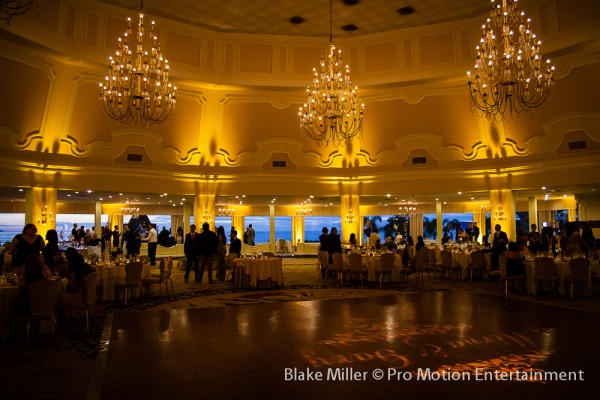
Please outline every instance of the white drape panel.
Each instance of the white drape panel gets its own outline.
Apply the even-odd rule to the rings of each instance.
[[[177,230],[180,227],[184,228],[183,227],[183,215],[171,215],[171,235],[176,238]],[[185,231],[184,233],[184,238],[185,236]]]
[[[422,236],[423,234],[423,214],[415,214],[411,216],[410,221],[410,232],[412,237],[415,242],[417,237],[418,236]]]

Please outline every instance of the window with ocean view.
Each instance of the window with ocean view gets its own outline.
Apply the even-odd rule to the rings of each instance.
[[[0,213],[0,245],[4,245],[5,242],[11,242],[14,237],[18,234],[21,233],[25,225],[25,213]]]
[[[336,227],[339,233],[341,230],[341,218],[332,216],[307,216],[304,220],[304,242],[319,242],[319,236],[321,235],[323,227],[327,227],[330,233],[332,227]]]

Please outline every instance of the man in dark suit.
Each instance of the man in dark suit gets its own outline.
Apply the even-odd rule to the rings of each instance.
[[[500,268],[499,261],[499,256],[506,251],[506,247],[508,243],[508,238],[506,233],[501,230],[500,224],[495,224],[495,232],[493,237],[492,248],[491,270],[497,270]]]
[[[208,265],[208,271],[207,271],[209,283],[213,284],[212,273],[212,269],[214,257],[218,254],[218,238],[215,232],[211,231],[208,223],[203,223],[202,227],[202,231],[199,236],[198,250],[200,269],[199,279],[197,276],[196,282],[200,283],[203,277],[204,271]]]
[[[239,258],[241,254],[242,243],[240,239],[238,238],[237,237],[237,230],[233,229],[230,234],[231,242],[230,240],[229,253],[230,255],[235,254]]]
[[[190,271],[192,264],[194,265],[195,279],[197,283],[200,277],[199,270],[198,247],[199,249],[199,234],[195,233],[196,227],[193,223],[190,227],[190,232],[186,234],[184,245],[184,252],[187,259],[186,266],[186,270],[184,278],[184,281],[187,282],[189,277]]]

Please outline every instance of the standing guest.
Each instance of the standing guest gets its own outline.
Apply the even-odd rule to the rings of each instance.
[[[116,257],[118,254],[122,253],[122,252],[119,247],[119,236],[118,225],[115,225],[113,230],[111,234],[112,238],[112,255]]]
[[[380,246],[381,238],[379,234],[377,229],[373,229],[370,236],[369,235],[368,243],[370,248],[376,248],[379,243]]]
[[[51,229],[46,232],[46,245],[42,251],[42,257],[43,255],[45,265],[53,271],[55,271],[54,266],[54,253],[59,250],[58,243],[58,234],[56,230]]]
[[[226,248],[227,240],[224,228],[223,226],[219,226],[217,230],[218,246],[218,260],[216,278],[217,280],[221,281],[225,280],[225,272],[226,268],[225,261],[227,249]]]
[[[198,248],[199,246],[199,236],[196,232],[196,227],[193,223],[190,227],[190,232],[186,235],[184,245],[184,253],[187,259],[186,265],[186,269],[184,277],[184,281],[187,283],[192,265],[194,266],[195,280],[197,283],[200,277],[199,272]]]
[[[329,239],[328,242],[327,247],[329,254],[329,264],[333,264],[333,260],[332,257],[333,253],[342,253],[341,242],[340,236],[338,234],[337,229],[336,227],[332,227],[330,231]]]
[[[417,242],[415,246],[415,248],[416,252],[420,251],[425,245],[423,237],[419,235],[418,237],[417,235]]]
[[[34,254],[39,256],[45,245],[44,239],[37,233],[37,229],[35,225],[31,223],[29,223],[24,226],[22,233],[15,236],[11,243],[9,252],[12,256],[12,267],[18,267],[23,266],[28,256]]]
[[[329,232],[327,227],[323,227],[322,229],[322,233],[319,237],[320,247],[319,246],[319,251],[325,251],[329,253]],[[325,279],[326,275],[327,267],[323,265],[321,267],[321,271],[322,279]],[[328,263],[331,264],[331,262]]]
[[[255,237],[256,233],[254,228],[253,228],[252,224],[249,224],[247,231],[248,237],[248,244],[252,246],[255,246]]]
[[[129,228],[128,225],[124,225],[123,229],[123,233],[121,239],[121,248],[122,250],[125,254],[126,258],[129,258],[133,244],[133,236],[132,232]]]
[[[467,236],[469,242],[471,242],[472,241],[473,227],[472,223],[468,223],[468,225],[466,229],[465,228],[465,232]]]
[[[531,229],[527,236],[528,238],[529,243],[529,247],[528,248],[530,253],[535,255],[536,253],[540,251],[540,240],[541,236],[539,232],[537,232],[537,225],[535,224],[531,224]]]
[[[582,229],[581,236],[584,243],[589,259],[595,254],[595,248],[596,250],[595,244],[596,240],[592,230],[587,223],[582,223]]]
[[[477,242],[480,232],[480,230],[477,224],[477,222],[473,222],[472,227],[471,235],[469,240],[472,242]]]
[[[166,228],[164,225],[161,231],[158,235],[158,244],[165,247],[168,247],[170,243],[170,233]]]
[[[199,236],[198,251],[199,255],[200,273],[198,283],[201,283],[205,269],[207,269],[208,280],[211,284],[213,283],[212,272],[212,267],[214,256],[218,254],[218,239],[216,233],[210,230],[209,224],[205,222],[202,226],[202,231]]]
[[[506,233],[501,230],[501,225],[496,223],[495,228],[495,232],[493,237],[492,246],[491,269],[494,270],[498,270],[500,266],[499,263],[499,259],[500,255],[506,251],[506,246],[508,243],[508,238]]]
[[[148,254],[150,258],[150,265],[155,267],[156,263],[156,254],[158,242],[158,235],[156,229],[156,225],[152,223],[150,225],[150,229],[147,234],[146,238],[144,239],[148,244]]]
[[[235,258],[239,258],[241,254],[242,243],[240,239],[238,238],[237,237],[237,230],[233,229],[230,234],[231,242],[230,241],[229,252],[230,258],[232,258],[232,255],[235,255]]]
[[[79,232],[77,223],[74,223],[73,226],[71,233],[72,239],[72,241],[78,241],[79,236]]]
[[[560,248],[562,252],[562,257],[572,257],[586,253],[585,249],[586,247],[584,242],[579,231],[579,226],[577,222],[567,222],[565,226],[565,231],[561,234],[560,241]]]
[[[82,239],[85,243],[86,234],[86,231],[84,226],[81,226],[78,231],[77,236],[78,241],[81,243]]]

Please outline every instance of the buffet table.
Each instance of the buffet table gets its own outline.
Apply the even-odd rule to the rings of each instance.
[[[272,287],[276,285],[280,287],[283,285],[284,281],[282,267],[282,259],[277,257],[270,257],[266,258],[238,258],[234,260],[234,287],[239,288],[264,288]]]

